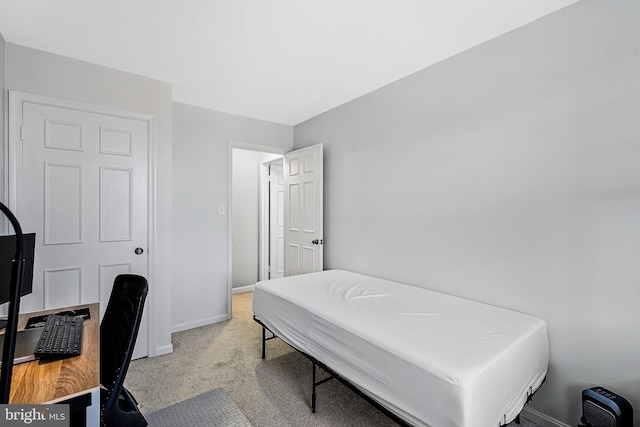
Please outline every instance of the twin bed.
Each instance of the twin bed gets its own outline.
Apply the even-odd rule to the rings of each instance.
[[[416,287],[339,270],[320,272],[261,282],[256,285],[254,295],[254,319],[272,333],[312,360],[314,372],[312,406],[315,411],[315,386],[321,383],[314,380],[317,365],[348,385],[403,424],[421,426],[491,427],[505,425],[517,418],[523,407],[545,379],[549,358],[548,336],[545,322],[533,316]],[[263,328],[263,356],[266,337]]]

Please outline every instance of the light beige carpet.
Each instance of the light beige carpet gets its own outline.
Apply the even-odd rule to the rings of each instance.
[[[151,412],[215,388],[225,388],[235,403],[255,427],[312,426],[336,427],[341,426],[395,426],[396,424],[345,386],[334,380],[317,387],[317,411],[314,415],[310,410],[311,378],[311,362],[277,338],[267,342],[267,360],[261,360],[261,328],[252,318],[252,292],[233,296],[233,316],[231,320],[173,334],[172,339],[175,352],[163,356],[133,361],[126,379],[126,385],[136,398],[143,413]],[[524,420],[520,427],[533,427],[536,425]]]

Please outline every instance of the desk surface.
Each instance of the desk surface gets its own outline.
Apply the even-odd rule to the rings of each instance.
[[[10,404],[30,404],[53,403],[81,395],[99,388],[99,307],[96,303],[34,312],[20,315],[19,320],[18,330],[22,330],[26,325],[28,318],[39,315],[54,313],[90,306],[90,319],[84,321],[84,326],[82,355],[65,359],[48,362],[41,364],[37,360],[13,366],[10,400]]]

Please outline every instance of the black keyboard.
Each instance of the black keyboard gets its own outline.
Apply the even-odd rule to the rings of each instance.
[[[82,353],[83,330],[83,316],[49,315],[46,320],[41,335],[40,339],[34,351],[35,356],[41,358],[48,358],[78,356]]]

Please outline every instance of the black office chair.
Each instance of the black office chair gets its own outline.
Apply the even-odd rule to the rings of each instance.
[[[144,277],[130,274],[123,274],[116,277],[109,301],[100,328],[100,372],[101,394],[101,422],[104,427],[141,427],[149,425],[140,412],[136,400],[124,386],[124,381],[130,362],[142,317],[144,304],[148,290],[148,282]]]

